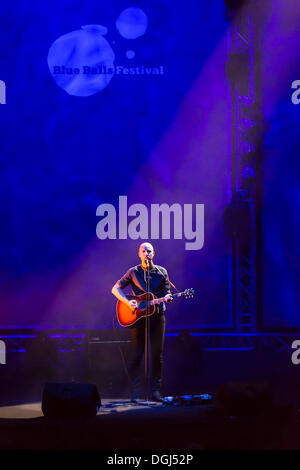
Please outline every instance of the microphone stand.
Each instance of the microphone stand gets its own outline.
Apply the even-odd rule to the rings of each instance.
[[[147,266],[146,277],[146,311],[145,332],[145,374],[146,388],[147,392],[146,399],[148,398],[149,385],[150,381],[149,368],[149,352],[148,343],[149,321],[149,306],[148,302],[149,292],[149,288],[150,266],[150,260],[147,258],[146,262]]]

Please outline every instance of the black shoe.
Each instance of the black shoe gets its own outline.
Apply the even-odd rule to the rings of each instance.
[[[154,390],[152,393],[152,401],[158,402],[162,402],[163,400],[163,398],[159,390]]]
[[[135,376],[133,380],[131,382],[131,402],[134,403],[139,403],[139,398],[141,394],[141,378],[138,374],[138,376]]]
[[[137,403],[135,404],[139,403],[140,399],[139,400],[139,395],[140,395],[138,390],[133,390],[131,396],[131,402],[133,403]]]
[[[141,403],[140,402],[139,398],[135,397],[131,397],[131,403],[137,404]]]

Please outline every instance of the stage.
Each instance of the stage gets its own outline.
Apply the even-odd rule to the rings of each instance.
[[[38,332],[28,332],[22,335],[3,335],[7,345],[7,364],[1,366],[0,415],[0,449],[97,450],[105,451],[116,450],[183,450],[300,449],[298,438],[300,430],[300,379],[297,365],[292,362],[293,350],[291,346],[298,334],[270,334],[252,335],[181,333],[166,334],[163,396],[175,396],[209,394],[213,399],[212,403],[197,405],[176,406],[145,401],[138,405],[129,402],[130,386],[126,370],[126,357],[130,350],[130,336],[127,330],[119,329],[119,336],[113,331],[79,331],[69,336],[51,332],[47,335],[43,333],[41,342]],[[42,394],[46,384],[46,383],[95,384],[102,402],[100,409],[94,419],[50,419],[44,417],[41,408]],[[242,393],[242,410],[230,414],[230,410],[219,408],[216,398],[223,385],[237,383],[254,386],[250,393]],[[256,395],[262,404],[258,412],[251,413],[248,398]],[[230,392],[233,407],[238,402],[241,390]],[[263,401],[261,387],[269,387],[270,399]],[[55,362],[51,352],[56,351]]]
[[[286,449],[300,450],[299,434],[300,430],[300,419],[299,410],[284,406],[275,408],[267,416],[237,417],[225,417],[217,413],[214,405],[182,407],[174,407],[148,402],[148,404],[134,405],[129,400],[103,399],[101,408],[94,419],[74,419],[68,420],[44,418],[42,414],[40,402],[0,408],[0,450],[83,450],[120,451],[131,450],[136,452],[144,450],[176,451],[225,450]]]
[[[97,3],[93,0],[37,2],[13,2],[1,12],[0,105],[0,450],[92,450],[106,452],[179,451],[300,449],[300,260],[299,107],[300,0],[185,0],[184,4],[138,0],[134,6],[124,0]],[[147,400],[145,392],[155,398],[174,397],[159,403]],[[146,399],[134,405],[129,398],[140,395]],[[53,411],[54,418],[44,416],[45,408]],[[93,400],[102,399],[99,411]],[[212,396],[211,400],[199,400],[199,396]],[[98,414],[89,419],[91,409]],[[82,405],[82,419],[77,413]]]

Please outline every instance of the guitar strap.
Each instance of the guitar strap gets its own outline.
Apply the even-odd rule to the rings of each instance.
[[[157,270],[170,284],[178,293],[180,291],[177,288],[166,276],[158,267],[159,266],[154,265],[154,266]],[[136,284],[138,285],[141,290],[145,291],[138,281],[137,277],[136,279],[135,277]],[[146,285],[146,281],[145,274],[146,276],[146,271],[144,271],[144,280]]]
[[[167,278],[165,274],[163,273],[162,272],[157,266],[155,266],[156,268],[165,278],[176,291],[179,292],[179,291],[173,283],[168,279]]]
[[[169,280],[169,282],[175,290],[177,290],[178,293],[179,291],[173,283]]]

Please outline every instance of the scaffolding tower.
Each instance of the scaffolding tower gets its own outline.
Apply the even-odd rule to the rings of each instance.
[[[256,27],[255,12],[248,4],[232,17],[228,34],[226,72],[228,78],[229,132],[230,137],[228,149],[229,159],[229,203],[225,212],[225,220],[232,244],[231,284],[232,306],[235,328],[236,332],[257,332],[258,307],[261,297],[261,189],[261,128],[262,124],[261,105],[260,66],[258,28]]]

